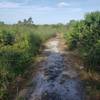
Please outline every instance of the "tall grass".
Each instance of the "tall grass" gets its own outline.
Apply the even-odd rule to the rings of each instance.
[[[44,42],[51,37],[57,32],[57,28],[47,25],[48,26],[42,25],[21,25],[17,24],[15,25],[0,25],[0,99],[4,100],[8,100],[8,91],[9,83],[13,82],[16,78],[17,76],[22,75],[23,75],[25,71],[29,66],[29,65],[32,60],[39,52],[39,50],[43,42]]]

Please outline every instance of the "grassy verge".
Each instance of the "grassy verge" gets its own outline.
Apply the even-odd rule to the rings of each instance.
[[[18,88],[20,88],[19,83],[23,82],[23,77],[27,76],[27,71],[30,71],[30,67],[31,63],[34,63],[37,55],[39,54],[40,50],[41,47],[44,42],[54,35],[57,31],[57,29],[52,27],[53,26],[29,25],[22,25],[16,24],[18,25],[1,25],[0,28],[0,99],[3,100],[11,100],[12,92],[9,91],[13,91],[14,95],[15,94],[18,92]],[[15,89],[15,91],[12,90]]]

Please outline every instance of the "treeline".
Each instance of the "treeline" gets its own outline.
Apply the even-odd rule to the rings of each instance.
[[[34,23],[31,17],[27,19],[25,19],[22,21],[19,20],[17,24],[24,25],[30,25],[34,24]]]
[[[23,76],[25,71],[29,66],[31,62],[39,52],[40,48],[43,43],[44,42],[51,37],[55,35],[58,31],[60,26],[58,25],[37,25],[33,24],[32,18],[27,19],[29,20],[20,21],[16,24],[12,25],[8,25],[3,23],[4,24],[0,24],[0,99],[4,100],[8,100],[9,98],[9,94],[8,96],[9,91],[8,88],[11,83],[14,82],[16,83],[16,77],[20,75]]]
[[[86,64],[88,65],[88,69],[93,69],[100,70],[100,12],[98,11],[95,12],[87,13],[84,18],[83,20],[78,21],[72,20],[68,23],[67,28],[67,33],[65,34],[66,42],[68,43],[69,47],[69,48],[73,50],[73,49],[78,51],[79,55],[84,59],[85,63]]]

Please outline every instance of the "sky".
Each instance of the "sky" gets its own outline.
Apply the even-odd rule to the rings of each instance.
[[[20,20],[27,19],[31,16],[35,24],[53,24],[62,23],[66,24],[68,21],[73,19],[78,20],[82,19],[87,12],[95,11],[99,11],[100,9],[100,0],[0,0],[0,21],[3,21],[8,24],[13,24]]]

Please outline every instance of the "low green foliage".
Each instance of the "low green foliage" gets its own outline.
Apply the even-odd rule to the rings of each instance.
[[[6,31],[2,31],[1,39],[1,43],[5,45],[13,45],[15,41],[15,39],[14,34],[11,33]]]
[[[88,62],[86,63],[92,67],[90,68],[95,68],[95,67],[100,65],[100,12],[96,11],[98,12],[93,12],[86,14],[85,18],[83,19],[85,20],[75,21],[74,20],[70,21],[70,22],[67,26],[68,31],[67,32],[65,35],[65,39],[66,39],[68,44],[71,50],[72,49],[77,49],[80,55],[87,61],[84,62]]]
[[[30,63],[33,59],[39,52],[40,47],[43,43],[44,42],[51,37],[57,32],[57,26],[56,28],[49,25],[34,25],[32,20],[31,18],[27,20],[27,23],[24,23],[26,22],[24,19],[24,22],[20,22],[18,24],[12,25],[8,25],[4,24],[0,25],[0,99],[4,100],[8,100],[8,91],[9,83],[10,83],[14,82],[17,76],[22,75],[23,75],[25,71],[26,71],[29,66]]]

